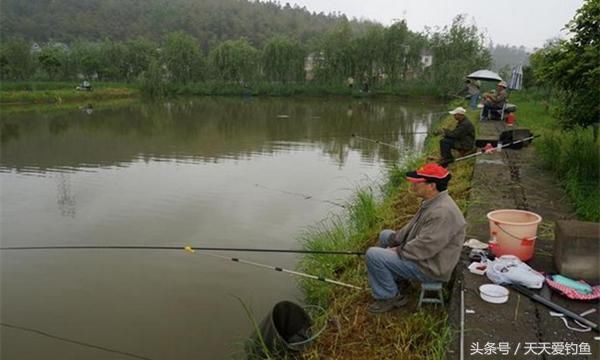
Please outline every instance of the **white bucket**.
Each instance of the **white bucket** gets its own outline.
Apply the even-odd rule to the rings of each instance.
[[[527,211],[511,209],[503,209],[490,212],[487,215],[490,226],[490,249],[496,256],[507,255],[512,255],[516,256],[523,261],[527,261],[533,257],[538,225],[542,220],[542,217],[535,213]]]

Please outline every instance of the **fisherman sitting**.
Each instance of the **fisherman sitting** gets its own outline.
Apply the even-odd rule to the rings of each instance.
[[[484,95],[483,107],[481,115],[481,120],[484,121],[491,117],[491,112],[495,111],[499,111],[501,112],[506,102],[508,97],[507,89],[507,84],[505,81],[501,81],[496,85],[496,89],[495,93],[489,93]]]
[[[457,107],[457,108],[449,112],[457,122],[456,127],[452,130],[444,129],[440,132],[437,131],[433,134],[437,135],[441,133],[444,136],[440,140],[440,149],[441,159],[439,162],[440,165],[445,166],[454,161],[452,153],[452,148],[463,152],[468,152],[474,148],[475,140],[475,129],[472,123],[465,115],[466,111],[463,107]]]
[[[92,91],[92,87],[89,81],[85,80],[80,84],[80,85],[76,87],[76,90],[83,91]]]
[[[387,229],[380,232],[378,246],[369,248],[366,254],[366,261],[369,281],[375,301],[367,307],[370,313],[382,313],[407,304],[407,298],[404,292],[410,279],[422,282],[448,282],[459,259],[464,239],[466,223],[460,210],[448,193],[447,188],[451,175],[448,170],[434,163],[429,163],[414,171],[406,173],[406,178],[411,184],[411,191],[423,200],[419,209],[409,223],[397,231]]]

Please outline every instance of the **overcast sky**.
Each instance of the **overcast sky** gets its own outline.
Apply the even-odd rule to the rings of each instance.
[[[289,3],[304,6],[310,11],[323,12],[341,11],[350,18],[354,17],[378,21],[386,26],[392,24],[395,20],[406,19],[409,28],[414,31],[422,31],[426,27],[441,27],[451,24],[453,18],[459,14],[467,14],[467,20],[469,24],[473,23],[496,44],[523,45],[530,49],[542,47],[547,40],[559,36],[565,38],[564,25],[573,18],[577,9],[583,4],[584,0],[498,0],[494,1],[478,0],[318,0],[279,0],[282,4]]]

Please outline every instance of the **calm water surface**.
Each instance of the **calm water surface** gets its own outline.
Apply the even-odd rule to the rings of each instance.
[[[344,209],[336,205],[349,199],[355,188],[379,181],[388,166],[403,159],[400,151],[351,137],[352,133],[410,149],[421,149],[426,135],[413,133],[426,131],[437,118],[438,106],[421,103],[403,103],[396,99],[368,100],[325,98],[297,99],[238,99],[202,98],[152,104],[139,104],[89,111],[3,113],[1,119],[0,196],[1,246],[104,245],[213,246],[300,249],[298,237],[311,225]],[[182,251],[79,250],[59,251],[0,251],[1,358],[7,360],[50,359],[125,359],[133,357],[67,341],[71,340],[153,359],[216,359],[239,358],[243,352],[242,343],[253,329],[237,297],[250,307],[258,321],[264,318],[279,300],[303,301],[295,279],[285,274]],[[298,257],[287,254],[220,253],[293,270]]]

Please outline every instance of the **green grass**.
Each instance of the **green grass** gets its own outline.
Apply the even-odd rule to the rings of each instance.
[[[411,307],[381,316],[374,316],[366,311],[367,304],[372,300],[368,287],[365,263],[362,257],[346,256],[310,255],[303,257],[299,265],[301,271],[330,278],[363,287],[362,291],[332,286],[325,283],[302,279],[300,283],[309,303],[319,304],[327,309],[327,316],[334,325],[328,327],[324,334],[302,355],[303,359],[340,358],[357,359],[443,359],[451,334],[445,309],[417,311]],[[419,202],[414,195],[408,191],[409,185],[405,178],[405,172],[425,163],[425,154],[433,154],[438,151],[437,137],[429,137],[423,154],[413,154],[402,163],[388,169],[387,180],[379,189],[366,188],[357,190],[355,196],[350,200],[345,213],[328,219],[307,230],[302,237],[305,248],[311,250],[338,250],[363,251],[376,243],[379,231],[385,228],[397,229],[407,223],[418,209]],[[472,160],[454,164],[452,171],[453,175],[449,190],[452,196],[463,211],[467,208],[473,165]],[[437,126],[450,126],[454,120],[447,115]]]
[[[542,93],[532,91],[530,92],[516,92],[511,95],[511,101],[518,105],[517,122],[519,126],[529,128],[536,134],[541,135],[535,142],[535,148],[543,165],[557,175],[565,189],[580,219],[596,222],[600,221],[600,191],[599,187],[600,175],[600,146],[597,139],[594,139],[592,128],[577,127],[567,130],[562,129],[556,116],[556,105],[550,100],[551,98]]]
[[[0,103],[6,105],[54,104],[60,104],[68,102],[82,102],[110,100],[137,97],[140,91],[134,86],[130,84],[118,83],[106,83],[102,82],[92,83],[93,91],[76,91],[77,82],[3,82],[0,88]]]

